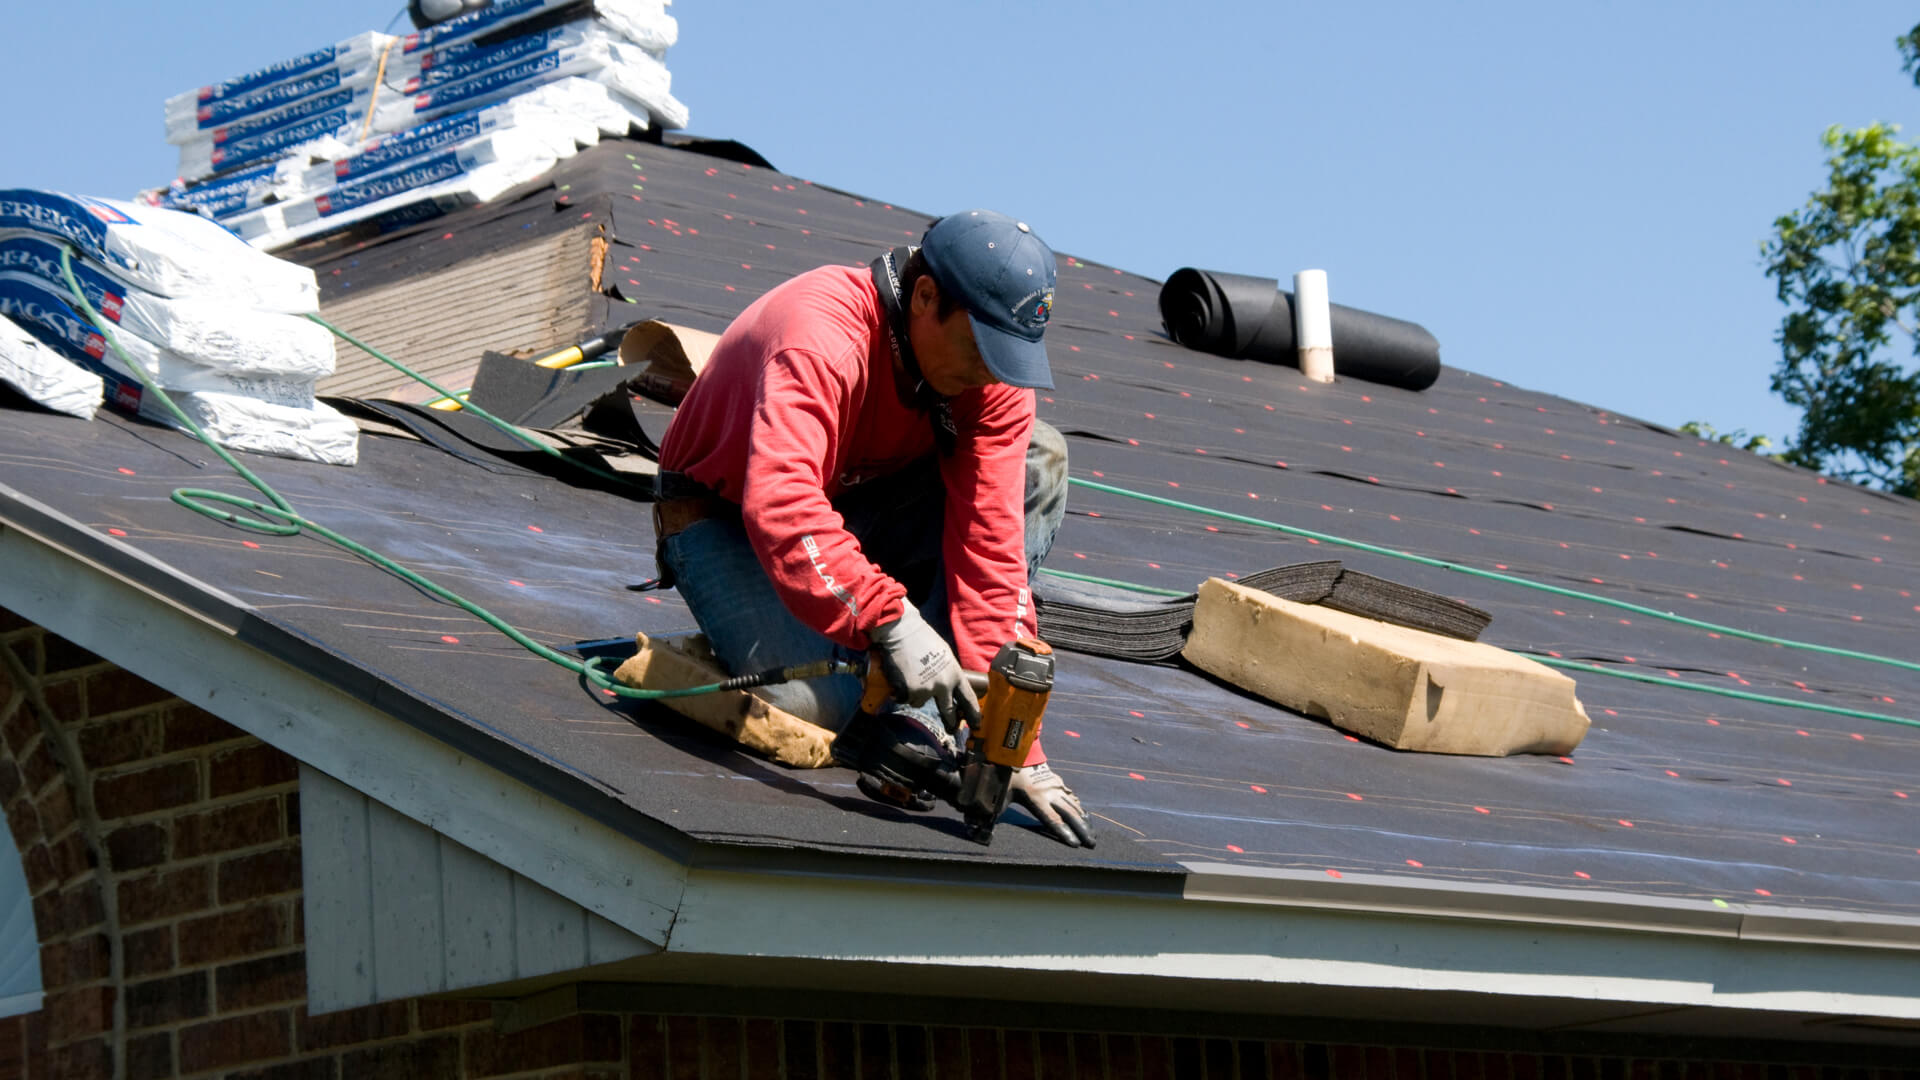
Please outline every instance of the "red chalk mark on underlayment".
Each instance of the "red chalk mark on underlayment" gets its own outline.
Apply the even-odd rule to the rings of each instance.
[[[1063,729],[1064,734],[1072,738],[1079,738],[1082,736],[1077,732],[1070,730]]]
[[[122,529],[116,528],[109,528],[107,531],[112,535],[118,537],[127,537],[128,533]]]
[[[1336,879],[1340,879],[1344,876],[1337,870],[1329,868],[1324,872],[1330,877]]]
[[[1487,807],[1477,805],[1472,807],[1473,810],[1484,815],[1490,815],[1491,811]]]
[[[1417,860],[1411,859],[1404,860],[1407,865],[1416,868],[1424,868],[1424,864]]]
[[[537,533],[543,533],[544,529],[536,525],[527,525],[528,530]]]
[[[460,640],[458,637],[450,635],[442,635],[440,639],[442,641],[449,644],[459,644]]]
[[[130,476],[137,475],[134,470],[124,467],[120,467],[116,470],[122,474]]]
[[[1589,873],[1582,871],[1574,871],[1574,876],[1584,880],[1591,880],[1591,876]]]
[[[1229,851],[1237,854],[1241,854],[1245,853],[1243,848],[1229,843],[1225,848]]]
[[[243,540],[242,542],[243,546],[253,549],[259,549],[260,545],[256,542],[248,540]]]
[[[1143,775],[1129,771],[1128,775],[1131,780],[1143,781],[1146,779]]]
[[[1253,792],[1263,794],[1269,793],[1267,788],[1256,784],[1250,784],[1249,787]]]

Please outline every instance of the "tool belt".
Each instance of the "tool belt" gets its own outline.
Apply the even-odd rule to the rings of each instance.
[[[716,494],[704,485],[679,472],[663,471],[656,476],[656,499],[652,506],[653,525],[656,538],[656,565],[660,576],[649,587],[656,589],[672,588],[675,582],[665,558],[665,541],[698,522],[712,518],[739,518],[739,505]]]
[[[653,522],[657,540],[663,541],[683,531],[694,523],[716,517],[738,517],[740,510],[739,506],[719,496],[710,494],[657,501],[653,505]]]

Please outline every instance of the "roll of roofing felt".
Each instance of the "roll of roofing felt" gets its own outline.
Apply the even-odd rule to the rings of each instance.
[[[1161,290],[1160,305],[1166,328],[1175,341],[1190,348],[1229,357],[1298,366],[1292,294],[1279,290],[1277,279],[1184,268],[1171,275]],[[1425,328],[1413,323],[1332,303],[1330,307],[1335,374],[1419,391],[1429,387],[1440,376],[1439,343]]]

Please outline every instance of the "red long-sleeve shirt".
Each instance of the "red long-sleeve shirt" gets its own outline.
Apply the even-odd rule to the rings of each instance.
[[[885,316],[868,269],[829,265],[792,278],[760,298],[728,326],[662,439],[660,466],[689,476],[740,506],[747,536],[779,595],[794,615],[838,644],[867,649],[867,630],[899,617],[906,589],[866,558],[829,500],[856,484],[895,472],[936,450],[928,416],[900,401]],[[1004,642],[1036,633],[1024,551],[1025,456],[1035,412],[1033,391],[998,384],[963,393],[950,401],[958,437],[956,451],[939,462],[947,494],[942,549],[957,656],[964,668],[983,670]],[[1031,764],[1045,759],[1037,745]]]

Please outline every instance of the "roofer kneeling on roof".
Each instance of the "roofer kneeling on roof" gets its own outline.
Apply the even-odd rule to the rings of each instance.
[[[754,302],[726,330],[665,434],[655,518],[661,574],[677,586],[719,660],[737,673],[828,659],[860,660],[869,650],[884,666],[896,698],[876,719],[858,713],[862,683],[852,676],[797,681],[756,691],[780,708],[839,732],[835,760],[862,773],[862,791],[907,788],[922,809],[928,791],[950,796],[959,723],[979,721],[979,706],[962,668],[983,672],[1002,644],[1037,632],[1029,579],[1050,549],[1065,512],[1066,444],[1056,429],[1036,421],[1034,388],[1053,388],[1042,336],[1054,298],[1055,255],[1026,224],[980,209],[938,220],[915,247],[894,248],[867,268],[828,266],[798,275]],[[1026,766],[1015,774],[1014,798],[1065,844],[1092,843],[1083,809],[1035,744]]]

